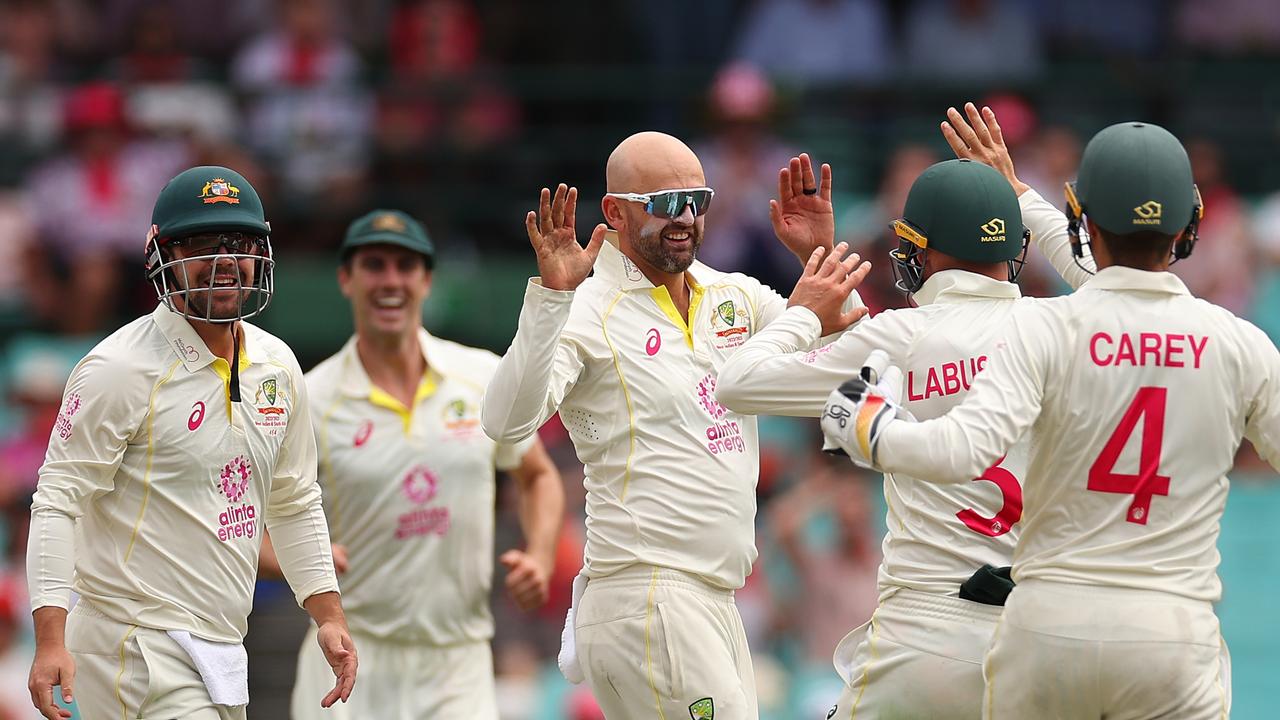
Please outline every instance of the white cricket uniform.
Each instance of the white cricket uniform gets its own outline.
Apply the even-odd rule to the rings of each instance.
[[[1219,658],[1222,645],[1211,603],[1219,599],[1217,535],[1228,487],[1227,475],[1242,437],[1248,437],[1273,466],[1280,465],[1280,354],[1260,329],[1190,294],[1173,274],[1108,267],[1070,296],[1031,303],[1015,310],[1001,343],[965,402],[944,417],[922,423],[892,422],[880,440],[878,458],[886,472],[909,471],[930,482],[953,482],[983,469],[1029,430],[1032,451],[1024,487],[1024,523],[1012,566],[1018,586],[1011,596],[985,663],[987,718],[1220,717],[1227,713],[1229,697]]]
[[[361,686],[348,703],[321,710],[318,699],[333,685],[333,674],[315,642],[314,629],[302,644],[291,711],[296,720],[308,718],[497,718],[490,640],[494,626],[489,607],[494,541],[495,470],[516,468],[536,438],[504,446],[490,440],[479,427],[481,397],[499,359],[493,353],[438,339],[420,329],[419,340],[428,368],[410,409],[371,382],[359,358],[354,336],[340,351],[306,374],[320,457],[320,478],[332,541],[348,547],[349,569],[340,580],[348,623],[360,652]]]
[[[253,594],[263,523],[275,537],[281,564],[299,603],[317,593],[337,590],[315,469],[316,454],[302,373],[291,351],[280,340],[244,322],[239,368],[240,401],[232,402],[229,363],[212,355],[185,318],[162,306],[101,341],[73,370],[52,436],[33,504],[28,570],[32,607],[69,607],[72,588],[81,597],[67,624],[66,645],[77,662],[76,701],[85,719],[130,716],[244,717],[244,706],[214,705],[191,661],[164,631],[184,631],[207,641],[239,645],[244,637]]]
[[[1001,608],[959,599],[959,586],[983,565],[1010,565],[1022,510],[1021,484],[1027,464],[1027,443],[1019,442],[996,464],[962,484],[942,485],[925,482],[905,472],[885,474],[884,490],[888,512],[879,578],[881,604],[869,623],[848,633],[835,652],[835,667],[847,685],[832,717],[980,718],[983,685],[981,664]],[[902,405],[918,419],[939,417],[962,401],[999,340],[1001,328],[1022,297],[1016,284],[964,271],[948,270],[931,275],[913,296],[918,308],[886,311],[865,320],[835,342],[816,351],[802,352],[820,331],[817,318],[806,308],[793,308],[746,344],[722,369],[717,394],[722,403],[736,411],[819,417],[831,390],[857,374],[870,352],[880,348],[904,374]],[[1065,244],[1066,218],[1032,192],[1020,198],[1025,224],[1050,252]],[[1055,252],[1055,268],[1077,270],[1068,256]],[[1076,285],[1089,275],[1075,272],[1063,276]]]
[[[696,261],[686,273],[691,295],[687,325],[664,287],[654,287],[610,238],[595,263],[595,274],[574,291],[550,291],[534,280],[528,284],[517,333],[486,392],[482,420],[486,432],[498,441],[511,442],[529,436],[558,409],[585,469],[587,532],[584,572],[590,579],[575,614],[578,655],[595,695],[610,718],[683,717],[700,701],[710,698],[721,718],[754,718],[758,716],[749,652],[731,592],[742,586],[757,554],[754,544],[758,443],[756,418],[730,411],[714,399],[717,374],[725,359],[755,333],[784,312],[784,298],[748,276],[720,273]]]

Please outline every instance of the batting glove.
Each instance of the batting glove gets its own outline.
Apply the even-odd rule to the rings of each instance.
[[[869,356],[859,376],[846,381],[829,395],[821,421],[825,451],[849,456],[855,464],[868,469],[879,470],[876,449],[884,429],[892,422],[900,419],[915,420],[896,403],[901,390],[902,376],[901,370],[890,365],[888,355],[878,349]]]

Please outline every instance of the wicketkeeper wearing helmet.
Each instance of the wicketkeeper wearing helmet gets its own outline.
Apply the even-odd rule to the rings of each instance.
[[[978,472],[1017,443],[1030,443],[1022,530],[1013,559],[1014,588],[983,664],[985,718],[1177,717],[1195,720],[1229,716],[1230,678],[1213,603],[1221,598],[1216,542],[1236,452],[1245,437],[1272,466],[1280,468],[1280,353],[1261,330],[1227,311],[1190,295],[1168,265],[1191,255],[1201,211],[1187,154],[1175,136],[1154,124],[1133,122],[1114,125],[1097,133],[1084,150],[1077,182],[1067,186],[1067,227],[1045,252],[1052,259],[1074,254],[1088,280],[1072,295],[1019,306],[1001,330],[1002,339],[966,399],[942,417],[915,424],[893,412],[881,389],[855,378],[831,395],[823,433],[858,462],[890,473],[909,472],[930,483],[949,483]],[[1002,169],[1012,184],[1019,185],[1006,158]],[[987,146],[979,136],[964,152]]]
[[[38,646],[29,684],[34,705],[50,720],[71,715],[53,700],[75,701],[84,720],[127,717],[179,717],[197,720],[244,718],[248,701],[247,660],[243,644],[264,524],[271,531],[280,563],[299,601],[319,625],[318,640],[338,679],[333,690],[315,701],[328,705],[349,696],[355,679],[356,657],[339,601],[316,473],[316,451],[302,373],[291,350],[281,341],[242,320],[263,311],[270,299],[273,261],[261,202],[252,186],[236,172],[222,167],[194,167],[173,178],[158,196],[146,245],[146,270],[161,300],[154,312],[123,327],[97,345],[72,371],[34,497],[27,564]]]

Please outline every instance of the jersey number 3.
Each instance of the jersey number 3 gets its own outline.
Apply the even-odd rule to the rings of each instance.
[[[1153,495],[1168,496],[1170,478],[1158,474],[1162,448],[1167,395],[1167,387],[1140,387],[1118,425],[1089,470],[1087,488],[1093,491],[1134,495],[1133,501],[1128,510],[1125,520],[1137,524],[1147,524]],[[1113,472],[1119,457],[1141,418],[1144,422],[1141,440],[1138,474],[1122,474]]]
[[[1023,509],[1023,495],[1018,479],[1007,469],[1000,467],[1002,459],[973,481],[988,481],[993,483],[1001,490],[1002,506],[993,518],[985,518],[972,509],[966,509],[955,514],[967,527],[977,533],[991,537],[998,537],[1009,532],[1013,525],[1020,520]]]

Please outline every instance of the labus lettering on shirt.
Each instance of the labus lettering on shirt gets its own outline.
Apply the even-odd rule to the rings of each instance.
[[[1101,367],[1126,365],[1136,367],[1150,366],[1180,368],[1185,367],[1200,368],[1209,337],[1186,334],[1143,332],[1135,334],[1121,333],[1118,338],[1104,332],[1097,332],[1090,338],[1089,349],[1090,357],[1094,364]]]
[[[909,370],[907,374],[908,400],[913,401],[925,400],[935,396],[946,396],[969,390],[976,375],[985,367],[987,356],[983,355],[958,361],[945,363],[928,368],[923,383],[923,391],[918,390],[921,384],[916,370]]]

